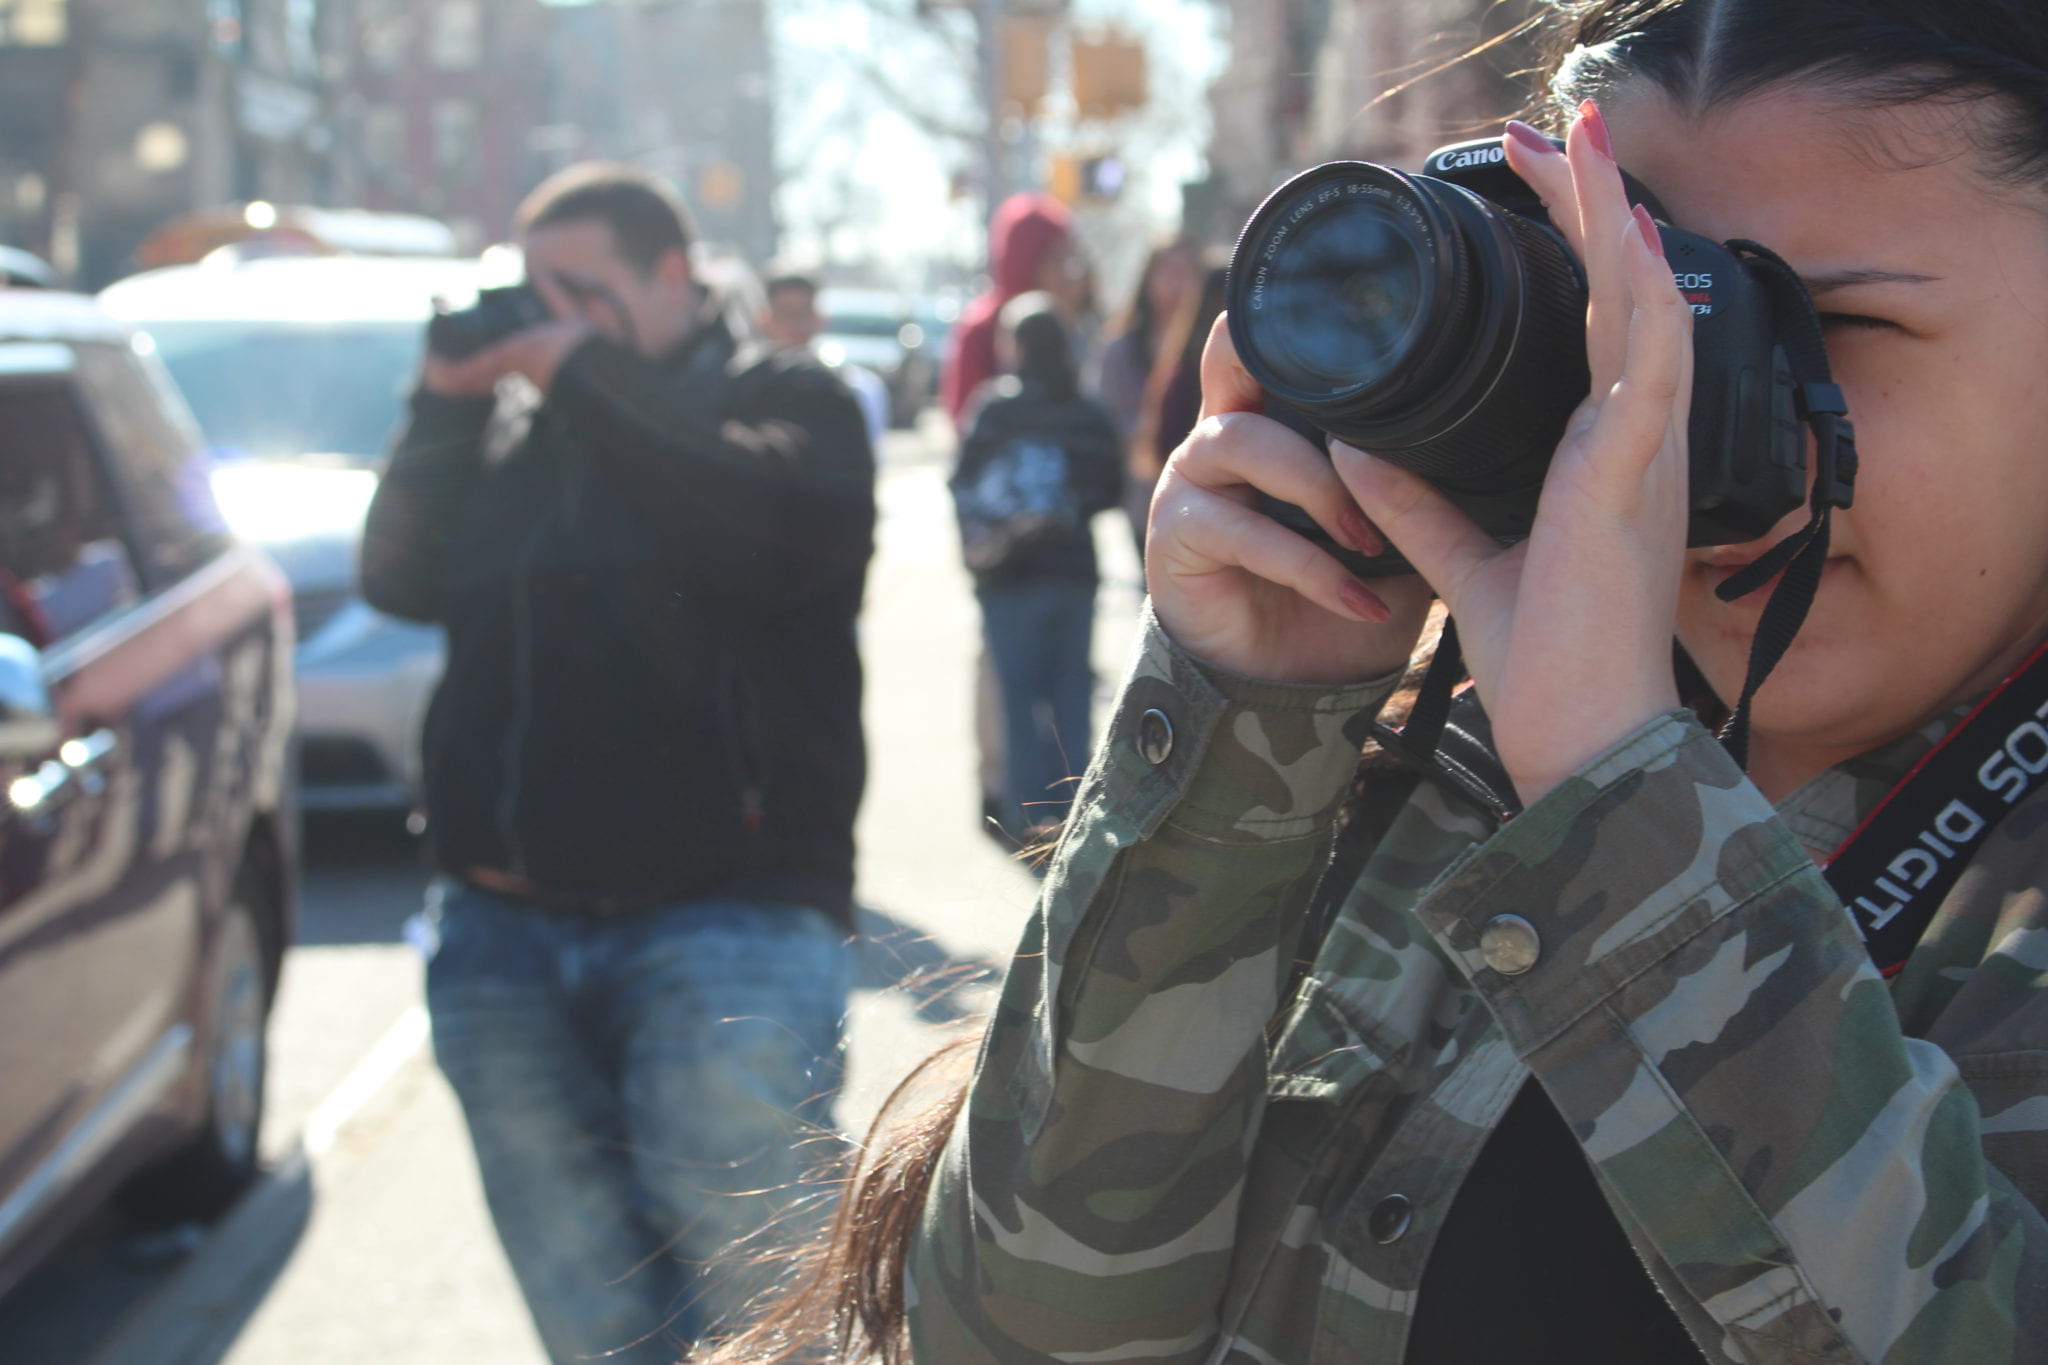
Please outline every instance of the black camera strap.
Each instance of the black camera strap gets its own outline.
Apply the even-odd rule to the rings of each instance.
[[[1905,774],[1824,865],[1824,875],[1841,900],[1879,971],[1889,979],[1903,967],[1944,897],[2001,819],[2048,779],[2048,644],[2042,645]]]
[[[1760,587],[1782,570],[1783,575],[1762,612],[1752,646],[1742,692],[1719,736],[1739,766],[1746,767],[1750,712],[1754,696],[1791,645],[1811,606],[1829,553],[1831,510],[1851,506],[1858,461],[1843,391],[1833,383],[1818,314],[1802,281],[1783,259],[1757,243],[1738,239],[1725,245],[1752,262],[1771,294],[1779,333],[1796,386],[1796,413],[1813,431],[1815,470],[1810,497],[1811,517],[1806,525],[1718,586],[1717,596],[1730,602]]]

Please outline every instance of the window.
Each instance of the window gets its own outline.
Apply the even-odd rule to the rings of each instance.
[[[227,543],[226,525],[215,503],[210,482],[211,463],[199,433],[160,364],[127,348],[108,344],[78,345],[79,375],[116,473],[148,581],[155,587],[170,582],[211,560]]]
[[[477,144],[479,128],[478,110],[471,101],[460,99],[444,99],[435,104],[432,111],[432,128],[437,163],[444,180],[459,183],[470,180],[477,162]]]
[[[17,635],[42,649],[101,620],[137,597],[136,581],[111,503],[94,461],[89,433],[68,383],[43,380],[0,383],[0,429],[8,432],[7,457],[0,461],[0,631]]]
[[[481,13],[477,0],[443,0],[442,5],[435,11],[431,33],[431,51],[434,64],[443,70],[471,70],[480,64],[482,52]]]
[[[365,65],[374,75],[389,76],[403,66],[412,37],[413,18],[397,0],[360,0],[355,19],[358,42]]]

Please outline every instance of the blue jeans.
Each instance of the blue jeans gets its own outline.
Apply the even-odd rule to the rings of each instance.
[[[603,1355],[608,1365],[673,1365],[681,1341],[697,1340],[772,1278],[772,1268],[748,1265],[748,1255],[808,1234],[823,1215],[827,1194],[805,1176],[837,1147],[827,1125],[839,1080],[850,952],[843,931],[817,910],[714,899],[605,920],[528,905],[446,879],[429,891],[427,992],[436,1058],[464,1108],[493,1222],[548,1351],[557,1365]],[[719,1260],[721,1251],[744,1238],[739,1255]]]
[[[999,681],[1004,725],[1007,822],[1015,834],[1039,824],[1063,822],[1090,753],[1090,713],[1093,685],[1090,657],[1095,595],[1093,583],[1057,582],[978,590],[985,636]]]

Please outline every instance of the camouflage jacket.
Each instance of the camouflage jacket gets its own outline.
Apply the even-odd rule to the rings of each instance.
[[[1886,986],[1816,866],[1949,722],[1821,775],[1774,810],[1688,713],[1662,716],[1500,828],[1474,805],[1423,784],[1391,820],[1299,982],[1292,964],[1367,724],[1394,680],[1340,690],[1268,684],[1220,674],[1183,655],[1150,625],[992,1019],[965,1113],[946,1148],[911,1255],[911,1333],[919,1362],[1167,1362],[1274,1365],[1401,1361],[1418,1284],[1458,1185],[1523,1081],[1533,1072],[1577,1136],[1620,1223],[1708,1360],[1747,1362],[2042,1362],[2048,1347],[2048,800],[2013,811],[1964,874],[1902,974]]]

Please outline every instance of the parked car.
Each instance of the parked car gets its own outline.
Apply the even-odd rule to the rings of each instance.
[[[60,285],[59,277],[50,265],[28,251],[0,243],[0,286],[56,288]]]
[[[278,567],[227,532],[205,481],[200,433],[147,343],[78,295],[0,287],[0,902],[0,1290],[4,1290],[114,1190],[157,1219],[216,1215],[256,1171],[268,1012],[293,923],[297,865],[290,749],[292,700],[290,595]]]
[[[924,323],[920,321],[912,301],[889,291],[831,286],[821,290],[818,304],[825,324],[814,345],[820,357],[829,364],[850,363],[870,370],[882,379],[889,393],[891,425],[908,427],[935,394],[939,351],[928,342]]]
[[[385,448],[401,417],[437,297],[460,307],[480,286],[516,273],[516,265],[470,259],[317,257],[233,260],[147,272],[109,286],[100,297],[108,310],[146,330],[195,411],[215,458],[214,489],[231,526],[269,549],[291,580],[297,619],[301,797],[307,810],[404,809],[415,801],[420,783],[418,734],[444,658],[441,631],[377,613],[355,593],[356,557],[363,518]]]

